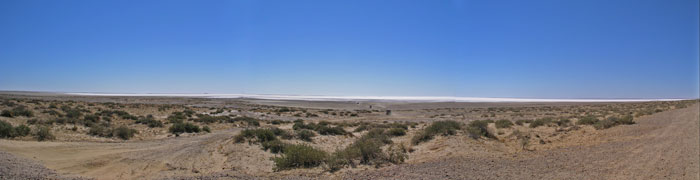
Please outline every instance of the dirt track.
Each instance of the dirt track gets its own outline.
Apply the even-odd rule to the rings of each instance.
[[[566,148],[543,151],[527,152],[511,157],[447,157],[443,159],[417,164],[407,164],[376,170],[361,172],[347,176],[348,179],[699,179],[700,159],[700,118],[697,105],[688,108],[666,112],[640,118],[637,125],[615,127],[601,132],[599,137],[603,143],[587,146],[575,146]]]
[[[29,142],[0,140],[0,150],[41,161],[47,168],[54,169],[63,174],[77,174],[89,177],[104,178],[116,178],[120,179],[127,178],[162,178],[176,174],[180,175],[187,174],[209,173],[222,169],[222,165],[226,159],[217,149],[217,144],[223,144],[236,134],[239,129],[233,129],[199,136],[172,138],[165,140],[119,143],[59,142]]]

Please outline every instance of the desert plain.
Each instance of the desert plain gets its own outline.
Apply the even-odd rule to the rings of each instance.
[[[700,179],[700,107],[697,100],[630,102],[423,102],[399,101],[318,101],[230,98],[119,96],[88,96],[57,93],[4,91],[0,96],[0,179]]]

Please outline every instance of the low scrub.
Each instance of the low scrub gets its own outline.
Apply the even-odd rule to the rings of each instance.
[[[599,129],[605,129],[613,127],[619,125],[624,125],[635,124],[631,115],[626,115],[628,116],[618,117],[610,117],[604,120],[596,122],[597,123],[593,124],[594,128]]]
[[[343,129],[344,128],[337,126],[333,127],[332,128],[328,122],[326,122],[312,123],[305,124],[303,121],[295,121],[294,126],[293,124],[293,129],[296,130],[306,129],[313,130],[322,135],[345,135],[349,133]]]
[[[391,136],[402,136],[406,135],[406,130],[401,128],[392,128],[388,130],[387,131],[386,133]]]
[[[238,135],[234,136],[234,141],[237,143],[241,143],[245,141],[246,139],[250,143],[264,143],[264,142],[277,140],[277,138],[273,130],[269,129],[245,129]]]
[[[486,120],[474,120],[476,121],[472,121],[467,125],[466,132],[468,133],[471,138],[477,139],[483,136],[484,137],[491,138],[495,138],[495,136],[488,131],[488,124],[492,121]]]
[[[146,125],[151,128],[159,127],[163,127],[163,123],[161,121],[155,120],[155,118],[151,115],[146,116],[148,117],[141,117],[137,120],[134,122],[138,124],[142,124]]]
[[[532,123],[532,120],[518,120],[514,123],[521,126],[522,126],[526,123]]]
[[[327,160],[328,154],[324,151],[305,144],[295,144],[293,145],[289,145],[285,147],[281,156],[273,158],[275,166],[274,170],[276,171],[292,169],[297,168],[309,168],[316,167],[320,165]]]
[[[9,138],[20,137],[29,135],[30,131],[29,127],[25,125],[20,125],[16,127],[14,127],[9,123],[4,121],[0,121],[0,138]]]
[[[24,106],[18,106],[10,110],[3,110],[0,114],[0,116],[9,117],[17,117],[22,116],[29,117],[33,117],[34,114],[33,111],[32,111],[28,109]]]
[[[42,141],[51,140],[55,139],[55,136],[51,133],[51,129],[49,127],[45,126],[40,126],[37,130],[35,134],[35,138],[36,137],[38,141]]]
[[[201,130],[199,126],[186,122],[184,123],[174,123],[169,129],[169,131],[170,133],[178,135],[182,133],[199,133]]]
[[[307,130],[304,129],[297,132],[297,137],[301,140],[309,142],[312,142],[312,138],[316,136],[316,135],[313,131]]]
[[[275,154],[279,153],[283,153],[285,148],[290,145],[290,144],[282,142],[283,141],[278,140],[274,140],[272,141],[267,141],[262,143],[262,147],[264,151],[270,150],[271,153],[275,153]]]
[[[548,117],[545,118],[537,119],[530,123],[529,127],[531,128],[535,128],[540,126],[547,125],[553,122],[553,119]]]
[[[579,119],[576,124],[579,125],[591,125],[595,124],[599,121],[596,117],[592,116],[586,116]]]
[[[461,124],[455,121],[451,121],[450,120],[446,121],[438,121],[434,122],[429,126],[427,127],[422,131],[415,135],[412,139],[412,143],[415,144],[419,144],[419,143],[431,140],[436,135],[444,135],[442,136],[452,135],[456,134],[457,130],[461,130],[462,126]]]
[[[497,120],[499,121],[495,121],[495,124],[496,128],[509,128],[514,124],[511,121],[507,120]]]

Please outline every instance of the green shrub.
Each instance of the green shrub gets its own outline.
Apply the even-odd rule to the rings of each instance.
[[[243,116],[244,117],[237,117],[230,120],[229,122],[234,122],[241,121],[245,122],[250,126],[260,126],[260,120],[255,118]]]
[[[436,135],[444,135],[442,136],[452,135],[456,134],[456,131],[461,129],[461,124],[455,121],[447,120],[449,121],[439,121],[433,122],[430,126],[426,127],[423,131],[415,135],[412,139],[412,143],[414,144],[418,144],[422,142],[430,140]]]
[[[134,129],[129,128],[123,125],[113,130],[114,136],[118,137],[124,140],[127,140],[133,137],[134,135],[134,134],[138,133],[138,131]]]
[[[212,123],[224,122],[228,122],[231,121],[229,117],[227,116],[212,116],[203,114],[199,114],[197,119],[193,120],[196,122],[207,123],[207,124]]]
[[[532,122],[529,127],[531,128],[535,128],[541,126],[549,124],[553,122],[553,119],[548,117],[545,118],[537,119]]]
[[[248,139],[250,143],[257,142],[263,143],[264,142],[277,140],[276,135],[275,135],[273,130],[269,129],[244,129],[240,134],[235,136],[234,139],[236,143],[240,143],[247,139]],[[255,141],[251,140],[255,138]]]
[[[532,120],[518,120],[514,123],[521,126],[525,124],[526,123],[532,123]]]
[[[406,134],[406,130],[405,129],[397,128],[392,128],[387,131],[387,132],[388,135],[393,136],[404,136]]]
[[[178,135],[182,133],[199,133],[200,131],[200,130],[199,126],[189,123],[174,123],[169,129],[169,131],[170,133]]]
[[[312,138],[316,136],[317,135],[313,132],[309,130],[300,130],[297,134],[298,138],[301,140],[309,142],[312,142]]]
[[[295,130],[306,129],[313,130],[322,135],[342,135],[349,134],[343,128],[338,126],[333,127],[332,128],[328,122],[320,122],[317,124],[312,123],[306,124],[303,123],[303,121],[295,121],[293,128]]]
[[[284,152],[284,148],[289,145],[289,144],[282,142],[279,140],[275,140],[271,141],[267,141],[262,143],[263,150],[267,151],[269,149],[271,153],[275,153],[275,154],[279,153]]]
[[[52,140],[56,138],[55,137],[51,132],[50,128],[45,126],[40,126],[37,130],[37,131],[35,135],[38,141]]]
[[[0,138],[9,138],[20,137],[29,135],[30,131],[29,127],[25,125],[20,125],[16,127],[14,127],[9,123],[4,121],[0,121]]]
[[[155,118],[151,115],[150,115],[146,117],[141,117],[135,121],[135,123],[140,124],[144,124],[151,128],[159,127],[163,127],[163,123],[161,121],[155,120]]]
[[[30,110],[28,109],[24,106],[18,106],[10,110],[3,110],[0,114],[0,116],[9,117],[15,117],[22,116],[29,117],[33,117],[34,113]]]
[[[211,133],[211,129],[207,126],[204,126],[202,129],[202,131],[209,133]]]
[[[10,138],[14,136],[14,130],[13,126],[9,123],[4,121],[0,121],[0,138]]]
[[[557,125],[561,127],[567,127],[571,124],[571,120],[566,118],[563,118],[558,121],[556,121]]]
[[[579,125],[592,125],[598,122],[599,121],[596,117],[592,116],[587,116],[580,118],[577,122],[576,124]]]
[[[511,121],[507,120],[499,120],[495,122],[496,129],[497,128],[509,128],[514,124]]]
[[[14,128],[15,134],[16,132],[15,136],[20,137],[29,135],[31,131],[31,129],[27,126],[23,124]]]
[[[470,122],[467,127],[466,130],[470,137],[477,139],[483,136],[489,138],[495,138],[495,136],[488,132],[488,128],[489,121],[487,120],[476,120]]]
[[[308,145],[302,144],[296,144],[294,145],[289,145],[285,147],[283,152],[281,156],[273,158],[275,165],[275,170],[277,171],[290,169],[297,168],[309,168],[318,166],[324,162],[328,156],[326,152],[312,147]]]
[[[632,116],[628,115],[626,116],[621,117],[623,118],[615,117],[610,117],[604,120],[596,122],[597,123],[593,124],[594,128],[599,129],[605,129],[613,127],[619,125],[623,125],[623,124],[627,125],[636,123],[633,120]]]

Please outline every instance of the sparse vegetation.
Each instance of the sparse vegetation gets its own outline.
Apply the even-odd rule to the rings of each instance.
[[[55,137],[51,132],[50,128],[46,126],[39,126],[35,134],[36,137],[38,141],[52,140],[56,138]]]
[[[298,168],[307,168],[316,167],[322,164],[327,159],[328,155],[325,151],[317,149],[305,144],[295,144],[293,145],[289,145],[285,147],[281,156],[273,158],[275,165],[275,170],[277,171]]]
[[[511,121],[507,120],[497,120],[499,121],[495,121],[495,124],[496,128],[509,128],[514,124]]]
[[[184,123],[174,123],[169,129],[169,131],[170,133],[178,135],[182,133],[199,133],[200,131],[200,127],[191,123],[186,122]]]
[[[451,121],[447,120],[449,121],[438,121],[434,122],[429,126],[425,129],[417,134],[412,138],[412,143],[415,144],[419,144],[419,143],[431,140],[435,135],[444,135],[444,136],[456,134],[457,130],[460,130],[462,126],[461,124],[455,121]]]
[[[0,116],[9,117],[17,117],[22,116],[29,117],[33,117],[34,115],[33,111],[32,111],[28,109],[24,106],[18,106],[10,110],[3,110],[0,114]]]
[[[483,136],[484,137],[491,138],[495,138],[495,136],[488,131],[488,124],[493,121],[485,120],[476,120],[470,122],[467,127],[466,130],[470,137],[477,139]]]

